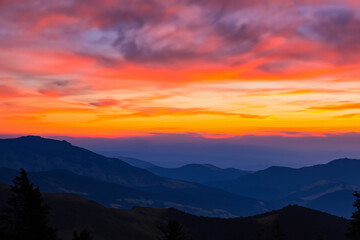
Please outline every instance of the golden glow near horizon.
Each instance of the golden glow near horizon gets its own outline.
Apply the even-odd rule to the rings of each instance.
[[[141,1],[128,9],[129,17],[106,16],[106,13],[123,8],[119,1],[104,1],[91,0],[92,4],[85,5],[72,0],[57,4],[49,1],[47,9],[37,9],[26,1],[12,1],[0,3],[0,132],[4,134],[58,134],[78,136],[114,136],[144,135],[154,133],[195,133],[209,137],[251,134],[259,135],[296,133],[300,135],[319,135],[327,133],[360,132],[360,34],[360,13],[355,11],[360,5],[357,1],[335,1],[331,6],[325,1],[309,1],[305,3],[289,4],[285,1],[274,1],[272,7],[249,3],[245,6],[233,2],[219,16],[216,23],[209,24],[210,13],[219,8],[220,1],[213,1],[204,7],[194,4],[157,2],[162,8],[159,19],[153,16],[154,8]],[[166,8],[165,4],[174,4],[172,8]],[[142,23],[136,22],[137,16],[141,18]]]

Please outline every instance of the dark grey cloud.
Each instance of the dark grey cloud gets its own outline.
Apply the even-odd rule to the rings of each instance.
[[[265,57],[275,58],[286,56],[290,59],[311,60],[323,57],[311,52],[289,51],[286,44],[279,49],[252,51],[257,47],[273,37],[286,38],[289,43],[293,40],[320,42],[323,46],[322,52],[328,50],[340,55],[349,54],[349,61],[356,59],[355,51],[360,49],[360,20],[354,9],[345,2],[334,0],[335,5],[330,5],[325,1],[292,1],[276,0],[272,1],[228,0],[171,0],[167,1],[153,0],[146,1],[140,0],[128,1],[122,0],[105,2],[98,0],[79,1],[71,0],[58,1],[50,0],[46,1],[40,0],[27,1],[23,0],[4,1],[0,1],[0,27],[4,30],[0,32],[12,38],[7,41],[24,41],[16,34],[17,30],[29,30],[55,16],[66,16],[75,21],[70,24],[60,24],[39,30],[36,34],[39,46],[52,46],[58,42],[58,46],[82,55],[86,54],[97,60],[98,64],[116,67],[123,61],[142,63],[170,64],[179,62],[204,61],[226,61],[234,57],[249,54],[247,60]],[[92,42],[82,35],[94,29],[104,36],[97,41]],[[341,60],[331,60],[341,64]],[[263,70],[271,69],[264,65]],[[8,40],[1,39],[2,44]]]
[[[51,84],[58,87],[63,87],[67,86],[71,84],[69,80],[55,80],[57,81],[53,81]]]
[[[326,45],[329,46],[339,53],[350,53],[360,49],[360,18],[355,14],[355,10],[348,7],[340,6],[332,6],[328,7],[324,7],[324,8],[314,12],[312,20],[308,22],[302,26],[303,32],[305,36],[321,42]]]

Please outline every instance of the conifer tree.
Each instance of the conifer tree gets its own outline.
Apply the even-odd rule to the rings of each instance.
[[[11,195],[7,202],[7,207],[3,210],[1,215],[2,223],[2,234],[7,237],[4,239],[15,240],[57,240],[56,230],[48,226],[47,216],[49,213],[50,208],[44,201],[38,187],[34,188],[33,184],[29,180],[25,170],[21,168],[20,175],[15,178],[13,182],[14,184],[11,188]]]
[[[348,238],[355,240],[360,240],[360,193],[356,191],[354,193],[354,197],[356,198],[353,206],[357,209],[356,210],[352,215],[351,220],[351,225],[347,234]]]
[[[177,221],[175,220],[171,220],[173,221],[169,221],[166,227],[160,227],[161,232],[162,230],[163,236],[158,240],[190,240],[192,239],[188,237],[184,230],[182,225]]]
[[[73,236],[73,240],[93,240],[93,238],[90,233],[91,232],[89,232],[85,229],[84,229],[78,234],[75,230]]]

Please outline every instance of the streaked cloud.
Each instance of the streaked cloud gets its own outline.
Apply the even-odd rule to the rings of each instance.
[[[360,109],[360,103],[347,103],[345,104],[330,105],[318,106],[311,107],[308,109],[321,110],[328,110],[330,111],[335,110],[333,111],[340,110],[359,109]]]
[[[132,113],[124,114],[117,114],[103,115],[99,118],[106,119],[131,118],[136,117],[147,117],[170,116],[183,116],[206,115],[229,116],[231,116],[242,118],[257,119],[264,119],[270,117],[268,116],[254,115],[250,114],[240,113],[235,113],[215,111],[211,111],[206,109],[196,108],[183,109],[177,108],[166,108],[152,107],[144,108],[136,109],[136,112]]]
[[[360,113],[354,113],[352,114],[347,114],[336,116],[338,118],[351,118],[360,117]]]
[[[360,108],[358,101],[360,66],[360,24],[359,1],[351,0],[268,1],[172,0],[167,1],[153,0],[148,1],[100,0],[76,1],[6,0],[0,2],[0,60],[0,104],[0,125],[9,127],[0,130],[8,132],[12,129],[24,132],[111,135],[162,133],[200,133],[205,136],[226,136],[283,132],[288,136],[303,134],[321,135],[332,132],[360,131],[356,110]],[[334,116],[334,111],[344,111],[340,117]]]

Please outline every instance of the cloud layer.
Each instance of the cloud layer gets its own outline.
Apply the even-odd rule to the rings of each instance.
[[[0,5],[0,60],[0,124],[5,127],[0,131],[6,133],[42,133],[113,136],[150,134],[154,132],[188,133],[195,132],[205,136],[255,134],[299,132],[307,134],[322,134],[332,132],[360,131],[358,93],[360,89],[360,2],[353,0],[296,0],[292,1],[208,0],[129,1],[119,0],[45,0],[1,0]]]

